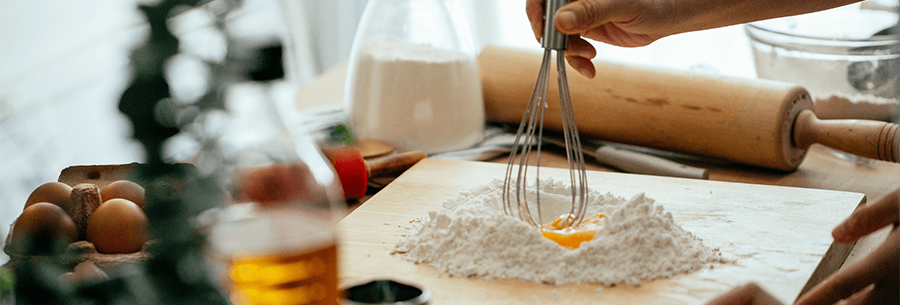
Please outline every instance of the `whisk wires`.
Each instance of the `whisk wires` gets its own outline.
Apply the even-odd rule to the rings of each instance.
[[[540,69],[536,83],[517,131],[507,166],[502,197],[504,212],[508,215],[518,215],[519,218],[533,226],[539,227],[543,220],[541,211],[540,178],[541,140],[543,134],[544,116],[545,110],[548,106],[547,101],[550,73],[551,57],[551,49],[547,48],[544,52]],[[586,201],[587,187],[586,170],[566,77],[564,56],[557,53],[557,69],[560,103],[571,187],[571,206],[561,225],[565,227],[579,225],[586,213]],[[532,150],[535,150],[535,164],[533,189],[535,194],[533,208],[536,213],[532,213],[527,194]]]
[[[586,168],[576,121],[569,91],[566,73],[564,56],[557,55],[558,86],[560,95],[560,105],[562,116],[566,152],[570,178],[572,197],[571,207],[569,213],[574,217],[565,219],[563,227],[579,225],[585,216],[587,205],[587,177]]]
[[[504,212],[508,215],[517,214],[523,220],[533,226],[538,226],[541,219],[540,202],[540,196],[535,197],[537,217],[536,219],[528,207],[526,195],[528,168],[532,149],[536,148],[535,160],[536,164],[540,164],[541,139],[543,130],[544,112],[547,106],[546,101],[550,71],[549,60],[552,51],[548,48],[544,52],[542,62],[536,83],[517,131],[508,162],[504,184],[502,198],[504,205]],[[535,188],[539,187],[540,172],[538,166],[535,172]],[[512,203],[511,194],[515,194],[515,209]],[[513,179],[514,171],[517,178]]]

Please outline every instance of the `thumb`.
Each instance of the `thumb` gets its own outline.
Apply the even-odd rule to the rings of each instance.
[[[559,31],[565,34],[577,34],[608,22],[611,21],[612,16],[610,13],[614,11],[611,6],[610,1],[602,0],[581,0],[579,1],[574,1],[560,8],[557,12],[555,18],[555,25]]]

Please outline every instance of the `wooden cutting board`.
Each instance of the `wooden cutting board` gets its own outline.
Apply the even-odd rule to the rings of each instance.
[[[414,218],[427,217],[428,211],[441,209],[441,204],[459,192],[503,177],[506,165],[495,163],[424,159],[343,219],[340,224],[341,241],[339,251],[341,287],[377,279],[391,279],[421,286],[431,291],[433,304],[696,304],[705,302],[739,284],[755,281],[783,302],[791,303],[810,281],[816,282],[839,267],[852,245],[832,245],[830,230],[866,200],[863,194],[833,191],[591,171],[587,173],[590,188],[627,198],[642,192],[669,211],[680,226],[702,240],[705,245],[719,249],[722,256],[736,261],[666,279],[646,280],[639,286],[621,284],[609,287],[589,283],[554,286],[514,279],[488,281],[477,278],[453,278],[424,264],[414,264],[391,252]],[[567,170],[542,167],[541,176],[568,180]]]

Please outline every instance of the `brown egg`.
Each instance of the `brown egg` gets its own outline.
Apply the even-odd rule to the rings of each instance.
[[[46,255],[54,253],[54,250],[63,249],[70,243],[77,240],[77,231],[74,222],[62,208],[54,204],[45,202],[38,202],[28,206],[17,219],[12,229],[11,244],[14,252],[26,255]]]
[[[133,202],[143,209],[145,206],[145,189],[137,183],[127,180],[119,180],[109,184],[101,189],[101,193],[100,194],[102,202],[117,198],[126,199]]]
[[[62,208],[66,213],[70,213],[72,210],[72,205],[69,200],[72,191],[72,187],[66,184],[58,182],[48,182],[36,188],[30,195],[26,201],[24,209],[29,207],[29,206],[39,202],[46,202],[54,204]]]
[[[93,212],[88,220],[86,232],[86,240],[93,243],[98,252],[109,254],[132,253],[140,251],[147,240],[148,232],[148,219],[139,206],[133,202],[126,199],[114,198],[103,203]]]

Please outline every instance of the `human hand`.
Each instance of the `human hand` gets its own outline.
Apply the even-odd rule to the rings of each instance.
[[[558,30],[564,34],[575,35],[618,46],[629,47],[645,46],[658,39],[672,33],[666,33],[666,25],[671,22],[672,12],[667,13],[667,9],[661,1],[629,0],[625,1],[617,0],[576,0],[562,7],[556,12],[555,25]],[[540,39],[543,30],[544,0],[526,0],[526,12],[536,38]]]
[[[586,77],[593,78],[596,72],[594,67],[590,60],[596,56],[596,50],[585,38],[614,45],[628,47],[644,46],[668,34],[664,31],[667,18],[662,2],[646,1],[640,0],[634,1],[579,0],[569,3],[558,10],[556,14],[555,25],[560,32],[570,35],[568,48],[565,52],[566,59],[573,68]],[[526,0],[526,12],[536,39],[540,41],[543,32],[544,0]]]
[[[900,188],[872,203],[859,208],[833,230],[832,235],[837,243],[849,243],[889,225],[893,225],[891,233],[883,244],[864,259],[855,264],[833,274],[799,298],[796,304],[810,305],[817,304],[833,304],[840,301],[844,304],[898,304],[900,300],[900,243],[900,229],[897,224],[900,220]],[[741,305],[781,304],[777,300],[766,292],[754,282],[735,288],[712,300],[707,304],[716,305],[722,304]]]
[[[743,1],[695,0],[661,1],[653,0],[573,0],[555,12],[555,27],[562,33],[570,35],[569,46],[565,53],[567,62],[580,73],[590,78],[597,72],[590,60],[596,56],[596,50],[585,38],[621,47],[636,47],[645,46],[661,38],[680,33],[702,30],[761,20],[807,13],[828,9],[852,3],[860,0],[749,0]],[[543,29],[544,0],[526,0],[526,12],[535,36],[540,41]]]
[[[849,243],[889,225],[893,227],[886,241],[862,260],[836,272],[814,287],[797,301],[797,304],[809,305],[818,304],[831,304],[843,300],[847,304],[900,304],[900,227],[900,188],[892,193],[854,211],[850,217],[836,227],[832,233],[836,242]]]
[[[766,292],[757,283],[749,283],[738,287],[737,287],[723,294],[709,302],[708,305],[776,305],[781,305],[782,303]]]

